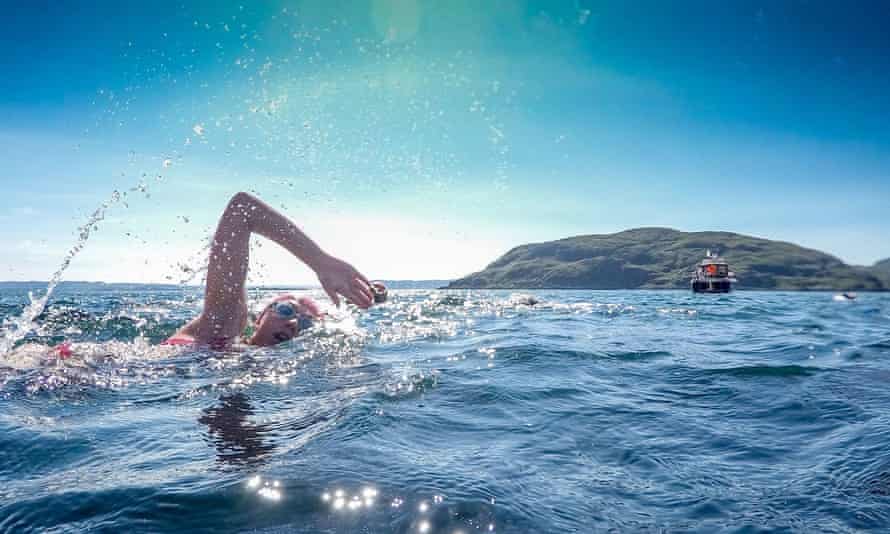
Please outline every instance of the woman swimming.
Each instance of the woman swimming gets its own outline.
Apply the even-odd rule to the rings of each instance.
[[[315,272],[323,288],[334,304],[339,305],[341,296],[363,309],[373,304],[382,287],[379,283],[371,284],[368,279],[350,264],[326,253],[306,235],[287,217],[249,193],[239,192],[232,197],[220,218],[211,246],[206,280],[204,308],[200,314],[163,343],[172,345],[195,344],[221,349],[229,347],[240,338],[246,327],[249,318],[245,285],[249,260],[249,242],[251,235],[255,233],[274,241],[294,255]],[[252,334],[243,339],[247,344],[261,346],[274,345],[291,339],[311,325],[311,321],[322,316],[319,306],[310,298],[284,294],[275,298],[256,318]]]
[[[371,283],[351,265],[326,253],[297,227],[290,219],[250,194],[239,192],[231,198],[220,219],[212,241],[208,263],[204,307],[202,312],[165,341],[161,345],[195,345],[220,350],[231,348],[238,342],[259,346],[274,345],[291,339],[311,326],[312,321],[323,316],[319,306],[310,298],[284,294],[275,297],[254,320],[251,335],[243,336],[250,319],[247,306],[246,279],[249,261],[249,239],[255,233],[270,239],[283,247],[315,271],[323,288],[335,305],[339,305],[341,296],[364,309],[386,300],[386,288],[378,282]],[[63,342],[53,347],[28,342],[4,357],[4,366],[28,368],[69,360],[75,365],[85,359],[101,359],[108,350],[100,345]]]

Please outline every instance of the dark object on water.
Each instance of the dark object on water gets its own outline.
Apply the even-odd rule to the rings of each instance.
[[[733,272],[729,270],[728,263],[716,254],[712,254],[710,250],[708,250],[705,259],[701,261],[693,274],[691,285],[693,292],[698,293],[729,293],[732,289],[732,285],[736,280]]]
[[[373,293],[374,303],[382,303],[386,301],[388,297],[387,289],[383,283],[379,282],[371,282],[371,289]]]
[[[465,298],[463,296],[453,295],[444,295],[438,302],[442,305],[453,306],[464,306],[465,302]]]
[[[539,303],[538,299],[531,295],[519,295],[512,298],[513,303],[515,304],[529,306],[534,306]]]

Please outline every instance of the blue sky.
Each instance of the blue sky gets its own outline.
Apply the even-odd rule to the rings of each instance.
[[[890,188],[890,36],[883,30],[882,3],[776,2],[587,2],[357,0],[346,2],[9,2],[4,4],[0,89],[0,142],[3,146],[0,246],[9,251],[0,262],[0,280],[48,279],[76,239],[78,225],[116,190],[124,192],[65,275],[68,280],[177,281],[204,261],[201,249],[229,195],[250,189],[288,213],[325,247],[376,278],[450,278],[476,271],[516,244],[644,226],[668,226],[684,230],[725,230],[796,242],[862,265],[890,256],[890,219],[886,214]],[[308,283],[312,274],[266,243],[254,251],[253,283]]]

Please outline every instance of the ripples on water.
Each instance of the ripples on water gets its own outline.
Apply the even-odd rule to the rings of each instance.
[[[536,304],[509,292],[401,291],[387,304],[323,326],[284,346],[227,353],[188,351],[155,345],[198,311],[201,301],[189,290],[106,291],[60,294],[38,321],[41,328],[0,363],[0,531],[57,529],[351,532],[549,532],[790,529],[806,532],[885,528],[890,522],[890,364],[890,296],[869,293],[852,302],[834,302],[830,294],[738,293],[728,296],[696,296],[682,292],[538,292]],[[43,346],[71,339],[80,356],[62,363],[45,357]],[[2,317],[19,315],[28,299],[8,291],[0,296]]]

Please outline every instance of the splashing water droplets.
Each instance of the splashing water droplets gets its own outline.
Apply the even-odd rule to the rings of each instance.
[[[78,238],[75,244],[68,252],[48,284],[43,296],[35,298],[29,291],[29,298],[30,302],[19,316],[6,319],[0,332],[0,355],[5,355],[11,351],[15,344],[37,328],[34,320],[43,312],[48,300],[72,261],[84,247],[90,236],[98,227],[99,223],[104,220],[107,210],[111,207],[121,202],[123,197],[119,191],[115,190],[108,201],[101,204],[88,218],[85,224],[78,228]]]

